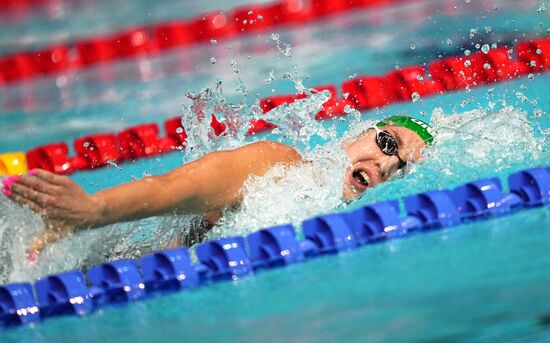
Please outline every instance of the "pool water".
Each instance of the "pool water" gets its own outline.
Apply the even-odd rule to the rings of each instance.
[[[51,319],[35,326],[18,328],[0,333],[0,341],[89,341],[112,340],[134,342],[170,339],[202,341],[226,340],[247,342],[266,341],[330,342],[335,341],[546,341],[550,339],[549,273],[550,209],[542,208],[519,212],[512,215],[372,245],[283,269],[268,271],[234,282],[221,283],[124,306],[104,308],[84,318],[67,317]],[[489,3],[418,1],[401,6],[349,14],[305,27],[284,28],[258,35],[171,51],[155,58],[123,62],[9,86],[0,93],[1,150],[22,150],[57,140],[69,141],[84,134],[115,130],[138,123],[161,121],[182,112],[186,91],[197,92],[221,79],[225,99],[233,104],[252,103],[262,96],[292,92],[295,85],[285,73],[309,86],[330,83],[339,84],[349,76],[383,73],[397,67],[427,62],[441,55],[463,54],[465,49],[476,50],[475,43],[513,44],[515,40],[546,35],[547,13],[537,11],[539,3],[494,1]],[[549,75],[537,75],[527,78],[390,106],[382,110],[363,113],[362,120],[378,119],[390,114],[406,112],[425,119],[477,117],[475,124],[456,133],[460,139],[481,128],[484,139],[503,132],[498,118],[508,118],[510,138],[499,135],[494,141],[478,139],[434,147],[435,158],[419,165],[411,175],[379,186],[352,206],[403,196],[434,188],[449,188],[474,178],[505,176],[518,169],[550,164]],[[25,280],[86,264],[85,257],[70,252],[79,237],[70,242],[62,242],[48,251],[55,263],[39,262],[34,268],[23,265],[24,240],[37,229],[38,219],[0,198],[1,283]],[[73,179],[91,192],[148,174],[159,174],[182,164],[186,154],[178,152],[74,175]],[[157,218],[111,228],[138,239],[143,227],[168,227],[174,223],[173,218]],[[322,123],[342,134],[354,122],[351,118]],[[278,33],[280,44],[292,44],[291,58],[278,50],[272,33]],[[103,258],[121,257],[110,250]],[[48,38],[55,41],[55,29]],[[47,26],[40,34],[48,36]],[[476,157],[476,150],[486,153]]]

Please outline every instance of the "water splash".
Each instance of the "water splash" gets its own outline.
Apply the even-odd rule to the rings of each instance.
[[[238,209],[226,211],[221,222],[209,232],[209,238],[214,238],[235,235],[245,235],[261,228],[279,224],[292,223],[298,227],[300,222],[309,217],[332,211],[337,208],[345,205],[342,196],[343,181],[342,172],[346,167],[347,159],[340,140],[338,140],[319,146],[303,156],[306,162],[293,166],[277,165],[262,177],[254,176],[249,178],[241,190],[244,199]]]

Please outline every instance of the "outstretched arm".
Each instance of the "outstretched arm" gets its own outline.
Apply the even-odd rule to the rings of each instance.
[[[300,160],[300,156],[294,149],[282,144],[270,142],[258,142],[233,150],[210,153],[197,160],[176,169],[164,175],[149,177],[98,192],[93,196],[98,202],[101,209],[96,225],[103,225],[115,222],[152,216],[175,210],[181,213],[204,213],[208,211],[217,210],[237,204],[240,200],[238,192],[250,175],[262,175],[274,165],[278,163],[294,163]]]
[[[152,216],[176,210],[181,213],[203,213],[214,210],[219,210],[239,203],[239,190],[250,175],[262,175],[277,163],[291,164],[300,161],[301,157],[293,148],[279,143],[269,142],[258,142],[233,150],[211,153],[160,176],[152,176],[120,185],[89,195],[68,177],[57,175],[41,170],[36,171],[36,177],[22,176],[11,185],[11,198],[21,204],[26,205],[45,218],[54,237],[45,239],[50,242],[58,239],[75,229],[96,227],[118,222]]]

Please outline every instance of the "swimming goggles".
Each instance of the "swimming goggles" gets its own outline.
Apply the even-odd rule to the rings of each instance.
[[[392,156],[396,156],[399,161],[398,169],[402,169],[406,166],[406,162],[402,160],[398,153],[398,145],[396,140],[389,132],[382,130],[376,129],[376,143],[377,145],[385,155]]]

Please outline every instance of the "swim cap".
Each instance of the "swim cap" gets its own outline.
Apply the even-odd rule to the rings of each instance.
[[[417,133],[426,144],[429,145],[433,142],[433,135],[429,131],[431,128],[431,126],[425,122],[419,119],[406,116],[393,116],[384,119],[376,124],[376,126],[386,126],[391,125],[404,127],[409,129]]]

